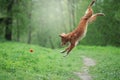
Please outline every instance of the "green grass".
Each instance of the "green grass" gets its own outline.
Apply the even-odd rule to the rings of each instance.
[[[70,55],[64,58],[63,56],[64,55],[59,53],[61,49],[56,49],[54,50],[34,45],[30,45],[21,43],[9,42],[1,42],[0,45],[0,80],[81,80],[72,72],[77,72],[81,71],[81,67],[83,66],[82,57],[80,56],[86,56],[92,58],[97,62],[96,66],[90,68],[89,74],[90,72],[93,77],[93,80],[120,80],[120,76],[119,78],[120,72],[120,48],[112,47],[106,47],[88,46],[77,46],[70,54]],[[28,51],[32,48],[33,50],[33,52],[32,53]]]
[[[78,80],[80,79],[76,77],[73,73],[73,71],[76,71],[80,69],[80,66],[82,66],[82,58],[75,58],[75,56],[68,57],[64,58],[59,52],[59,50],[53,50],[37,46],[24,44],[18,43],[7,42],[3,43],[0,43],[0,80],[67,80],[75,78]],[[33,53],[30,53],[29,51],[31,47],[34,50]]]
[[[94,79],[95,80],[120,80],[120,48],[118,48],[107,46],[109,47],[91,47],[86,49],[84,55],[88,56],[89,57],[90,57],[95,60],[97,64],[96,65],[95,67],[91,67],[90,69],[90,73],[91,73]]]

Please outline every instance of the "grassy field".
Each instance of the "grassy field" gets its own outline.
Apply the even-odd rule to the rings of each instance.
[[[63,54],[58,53],[63,49],[56,49],[54,50],[34,45],[30,45],[21,43],[11,42],[0,42],[0,80],[80,80],[78,76],[75,75],[74,72],[80,72],[83,65],[83,63],[82,56],[86,56],[91,58],[95,60],[96,62],[96,66],[92,67],[91,67],[89,72],[92,76],[93,80],[120,80],[120,48],[113,47],[107,46],[109,47],[90,46],[78,46],[71,52],[69,56],[65,57],[63,57]],[[32,48],[33,50],[33,52],[28,51]]]

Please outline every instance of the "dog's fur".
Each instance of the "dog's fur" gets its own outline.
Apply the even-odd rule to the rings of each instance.
[[[81,18],[80,23],[79,23],[77,28],[71,32],[66,34],[64,33],[63,33],[59,35],[61,38],[62,45],[64,45],[69,42],[70,44],[65,50],[60,53],[62,53],[67,52],[67,56],[71,50],[77,45],[78,41],[83,39],[85,37],[87,30],[88,23],[93,22],[96,18],[98,16],[104,16],[104,14],[103,13],[99,13],[93,14],[92,5],[94,4],[95,0],[93,0],[88,7],[86,11],[84,16]]]

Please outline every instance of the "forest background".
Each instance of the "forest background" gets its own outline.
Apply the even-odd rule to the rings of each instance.
[[[87,7],[91,1],[92,0],[0,0],[0,40],[5,40],[21,42],[31,44],[36,44],[45,47],[54,48],[52,49],[61,47],[60,42],[59,34],[63,32],[67,33],[71,31],[75,28],[76,28],[80,20],[80,19],[84,14]],[[88,26],[88,30],[86,38],[80,42],[80,44],[85,45],[94,45],[105,46],[109,45],[116,46],[120,46],[120,4],[119,0],[97,0],[97,1],[93,7],[94,12],[102,12],[107,16],[103,17],[98,17],[98,19],[94,22]]]

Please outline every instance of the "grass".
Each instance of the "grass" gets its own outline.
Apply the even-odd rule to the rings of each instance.
[[[120,80],[120,61],[119,63],[120,59],[120,48],[118,48],[107,46],[109,47],[94,47],[87,49],[86,53],[84,55],[88,56],[89,57],[90,57],[96,61],[97,65],[94,67],[90,68],[90,72],[92,75],[94,79],[95,80]]]
[[[72,72],[77,72],[81,71],[81,67],[83,66],[82,57],[83,55],[94,59],[95,60],[97,64],[95,67],[91,67],[89,73],[93,76],[93,80],[120,80],[120,62],[119,64],[120,58],[120,48],[113,47],[109,47],[89,46],[77,46],[70,54],[70,55],[64,58],[63,56],[64,55],[59,53],[60,51],[60,49],[52,50],[53,49],[44,48],[39,46],[13,42],[1,42],[0,45],[0,80],[81,80]],[[32,48],[33,50],[33,52],[28,51]]]
[[[75,56],[70,58],[69,57],[65,58],[60,54],[58,50],[53,50],[37,46],[24,44],[18,43],[6,42],[4,43],[0,43],[0,80],[70,80],[68,79],[74,78],[78,79],[79,80],[79,78],[77,78],[76,77],[73,73],[73,71],[75,71],[79,70],[82,62],[82,58],[76,59]],[[34,49],[33,50],[33,53],[29,52],[30,48]]]

